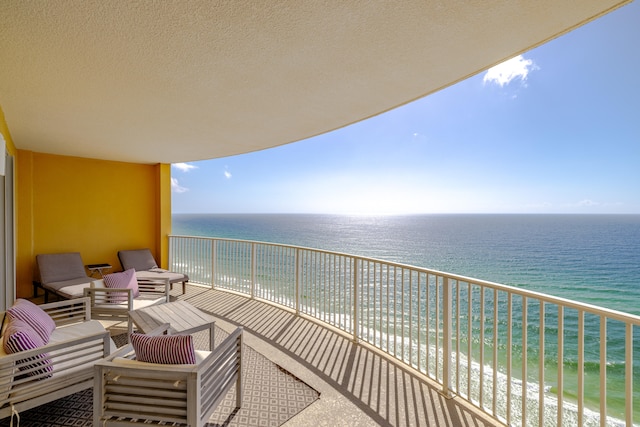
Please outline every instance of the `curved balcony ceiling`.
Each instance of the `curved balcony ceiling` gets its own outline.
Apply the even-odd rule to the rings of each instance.
[[[133,1],[125,0],[41,1],[3,0],[0,15],[0,101],[15,144],[20,149],[64,155],[143,163],[171,163],[208,159],[250,152],[301,140],[357,122],[442,89],[560,35],[628,2],[616,0],[496,0],[438,1],[416,0],[390,1],[341,0],[223,1]]]

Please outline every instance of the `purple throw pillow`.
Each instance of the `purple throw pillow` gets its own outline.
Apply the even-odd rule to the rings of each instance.
[[[56,327],[54,320],[43,310],[35,304],[30,301],[23,299],[17,299],[12,307],[7,310],[11,318],[21,320],[30,326],[41,338],[44,344],[48,343],[52,332]]]
[[[133,298],[140,296],[137,279],[135,273],[135,269],[132,268],[121,272],[104,275],[103,280],[106,288],[132,289]],[[126,296],[123,294],[116,297],[112,297],[111,302],[123,302],[127,300]]]
[[[196,360],[193,339],[191,335],[167,335],[151,336],[138,333],[133,333],[130,337],[130,341],[135,351],[137,360],[143,362],[162,364],[195,364]]]
[[[18,319],[11,318],[8,323],[7,328],[3,337],[3,348],[7,354],[12,354],[20,352],[39,348],[45,345],[39,334],[28,323]],[[28,376],[38,376],[42,378],[49,378],[53,369],[52,363],[47,352],[39,355],[18,361],[20,371],[27,371]]]

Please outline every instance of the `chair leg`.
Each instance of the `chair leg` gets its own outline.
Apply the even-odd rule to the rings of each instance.
[[[182,284],[182,294],[185,294],[186,292],[186,281],[183,281]]]

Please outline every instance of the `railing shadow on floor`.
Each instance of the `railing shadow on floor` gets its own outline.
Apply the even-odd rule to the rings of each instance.
[[[292,359],[326,383],[370,418],[370,422],[385,426],[430,426],[441,427],[464,426],[493,426],[501,423],[480,413],[460,399],[449,399],[440,393],[440,387],[425,377],[420,377],[400,364],[366,345],[354,343],[351,338],[342,333],[286,310],[261,301],[233,293],[189,285],[186,294],[179,297],[222,320],[237,326],[243,326],[245,330]],[[295,370],[283,364],[284,368],[295,374]]]

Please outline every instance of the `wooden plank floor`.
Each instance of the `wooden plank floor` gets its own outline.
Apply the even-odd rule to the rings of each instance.
[[[459,399],[447,399],[438,392],[439,388],[429,380],[415,375],[407,369],[366,346],[354,344],[349,337],[272,305],[228,292],[218,291],[189,284],[185,295],[178,294],[182,289],[173,289],[172,295],[210,313],[218,319],[215,325],[229,331],[238,326],[244,326],[246,343],[320,392],[320,399],[288,422],[285,426],[370,426],[374,425],[391,426],[471,426],[478,427],[500,425],[496,421],[478,412]]]

